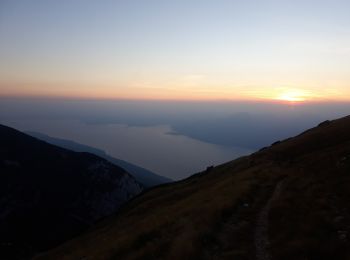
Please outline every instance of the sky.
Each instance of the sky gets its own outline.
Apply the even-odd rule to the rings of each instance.
[[[86,98],[105,99],[246,100],[280,100],[289,102],[310,101],[350,101],[350,2],[338,0],[226,0],[116,0],[112,1],[72,0],[0,0],[0,96]]]

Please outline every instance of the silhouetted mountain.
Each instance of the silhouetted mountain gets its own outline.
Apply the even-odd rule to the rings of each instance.
[[[26,258],[40,251],[45,250],[79,234],[98,220],[113,213],[124,203],[142,191],[141,185],[130,175],[124,170],[93,154],[73,152],[47,143],[8,127],[0,125],[0,259],[19,259]]]
[[[26,132],[30,135],[39,139],[47,142],[51,144],[59,146],[73,151],[80,152],[88,152],[96,155],[103,158],[116,165],[123,168],[129,173],[140,183],[146,188],[149,188],[158,185],[166,183],[172,182],[173,180],[156,174],[148,170],[120,159],[115,158],[105,153],[105,151],[92,147],[74,142],[74,141],[51,137],[47,135],[41,133],[33,132]]]
[[[324,123],[296,137],[278,142],[253,154],[207,170],[182,181],[153,188],[132,200],[115,216],[101,223],[87,233],[47,253],[37,257],[37,259],[256,259],[260,260],[267,259],[315,259],[350,259],[350,116],[342,119]]]

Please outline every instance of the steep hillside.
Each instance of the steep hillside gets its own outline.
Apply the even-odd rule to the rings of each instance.
[[[350,116],[342,119],[324,123],[296,137],[275,144],[258,152],[195,175],[183,181],[154,188],[132,200],[117,215],[102,222],[89,232],[45,254],[40,255],[35,259],[256,259],[260,260],[271,259],[350,259]]]
[[[0,125],[0,259],[19,259],[26,258],[38,252],[54,246],[78,234],[100,219],[114,212],[124,203],[142,191],[139,183],[123,169],[116,166],[101,158],[91,154],[74,152],[54,146],[10,128]]]
[[[173,180],[156,174],[148,170],[120,159],[115,158],[107,154],[102,150],[92,147],[84,145],[68,140],[56,138],[50,136],[35,132],[28,132],[28,134],[39,139],[47,142],[51,144],[59,146],[73,151],[80,152],[88,152],[96,155],[103,158],[116,165],[123,168],[129,173],[140,183],[146,188],[148,188],[162,184],[172,182]]]

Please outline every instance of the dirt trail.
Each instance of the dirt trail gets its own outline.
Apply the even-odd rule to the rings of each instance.
[[[272,195],[266,204],[258,214],[256,226],[254,240],[255,240],[256,258],[258,260],[270,260],[272,259],[268,251],[269,246],[268,227],[269,214],[273,201],[275,201],[279,196],[281,192],[283,181],[280,181],[276,186],[274,191]]]

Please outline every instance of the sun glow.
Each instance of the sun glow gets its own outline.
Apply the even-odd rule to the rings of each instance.
[[[308,91],[296,89],[287,89],[280,93],[276,98],[278,100],[290,102],[302,102],[306,101],[311,98],[311,94]]]

